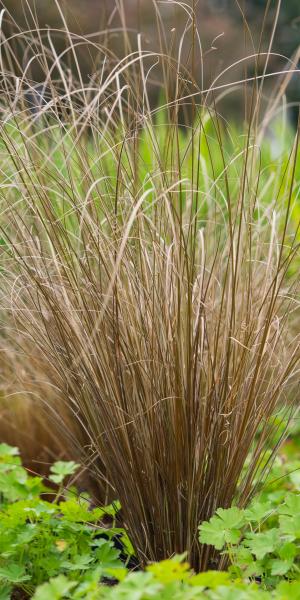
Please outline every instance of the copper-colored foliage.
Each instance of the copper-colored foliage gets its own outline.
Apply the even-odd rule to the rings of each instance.
[[[247,90],[249,120],[236,155],[228,158],[227,143],[230,136],[218,112],[218,94],[225,92],[220,83],[205,94],[192,77],[197,40],[195,24],[189,19],[190,51],[184,66],[167,53],[162,38],[159,57],[140,46],[137,53],[131,52],[128,39],[128,57],[119,61],[100,46],[98,68],[89,84],[80,80],[80,71],[71,77],[65,56],[57,57],[49,34],[46,48],[34,31],[33,35],[49,96],[32,112],[26,104],[26,92],[32,83],[25,76],[14,95],[14,78],[7,75],[2,133],[6,163],[6,178],[1,193],[4,251],[2,279],[7,311],[14,318],[17,328],[49,365],[57,402],[67,416],[77,416],[83,445],[90,444],[99,464],[93,462],[100,486],[107,486],[122,503],[124,522],[141,560],[155,560],[186,550],[195,569],[210,565],[211,550],[199,547],[196,527],[220,506],[228,507],[234,500],[243,505],[252,493],[252,485],[264,461],[269,437],[279,423],[270,420],[276,409],[289,399],[299,359],[298,339],[288,327],[295,294],[292,265],[297,250],[296,233],[290,227],[298,137],[291,144],[289,161],[280,181],[273,179],[272,205],[265,202],[268,186],[259,186],[262,177],[259,145],[283,88],[261,120],[262,78],[256,75]],[[154,79],[159,68],[158,82],[163,78],[166,104],[160,123],[148,100],[148,80]],[[66,44],[76,64],[76,38],[66,33]],[[176,87],[170,84],[169,73],[176,73]],[[6,46],[7,62],[14,64]]]
[[[95,481],[94,470],[90,468],[91,444],[89,436],[66,400],[67,392],[57,373],[38,350],[27,338],[13,330],[13,341],[6,336],[2,340],[0,378],[0,441],[18,447],[24,464],[31,472],[47,477],[52,463],[58,460],[74,460],[82,465],[75,480],[78,488],[89,491],[97,502],[105,503],[110,498],[108,488],[102,480]]]

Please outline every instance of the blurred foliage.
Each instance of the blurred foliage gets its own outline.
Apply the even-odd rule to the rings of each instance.
[[[92,35],[93,42],[103,45],[120,58],[137,48],[137,33],[141,31],[141,44],[144,50],[169,53],[177,60],[181,39],[187,23],[187,11],[179,4],[152,2],[152,0],[100,0],[86,0],[82,11],[82,1],[76,0],[59,3],[61,15],[55,0],[21,0],[2,0],[1,4],[7,9],[4,19],[4,30],[6,34],[12,30],[11,23],[15,21],[23,30],[39,27],[52,29],[51,39],[59,56],[69,45],[68,36],[59,33],[64,27],[62,13],[71,32],[81,35]],[[239,62],[244,56],[253,56],[258,51],[267,52],[272,34],[272,28],[276,12],[277,0],[271,0],[266,20],[263,15],[268,4],[265,0],[241,0],[240,4],[235,0],[204,0],[195,4],[202,50],[196,51],[195,63],[197,67],[194,77],[207,90],[214,80],[222,74],[217,83],[228,84],[256,74],[256,62],[253,58]],[[298,0],[285,0],[281,5],[279,17],[272,46],[273,55],[268,59],[268,72],[279,72],[287,68],[288,60],[294,56],[299,45],[300,13]],[[85,80],[91,79],[99,67],[99,55],[95,47],[78,44],[76,53],[81,74]],[[245,104],[244,92],[234,87],[235,93],[226,94],[219,104],[219,112],[231,120],[242,117]],[[293,104],[290,113],[293,123],[297,123],[298,108],[294,106],[299,101],[299,74],[291,78],[286,91],[287,101]],[[164,75],[160,69],[152,71],[153,82],[148,92],[152,106],[157,103]],[[17,40],[15,51],[23,71],[30,62],[34,51],[30,43],[25,46]],[[182,48],[182,63],[189,70],[193,71],[190,62],[191,31],[189,27]],[[271,96],[279,78],[269,77],[264,85],[266,95]],[[34,81],[41,81],[39,63],[35,58],[30,67]],[[69,70],[77,75],[77,69],[71,52],[67,56]],[[160,48],[162,32],[158,33],[157,9],[161,13],[160,17],[163,30],[164,48]],[[265,58],[261,58],[258,70],[263,70]],[[204,55],[204,69],[200,68],[202,51]],[[44,32],[43,37],[47,45],[48,33]],[[187,0],[186,5],[193,6],[193,0]],[[243,12],[248,26],[243,23]],[[124,6],[123,14],[117,9]],[[170,86],[174,83],[171,75]]]

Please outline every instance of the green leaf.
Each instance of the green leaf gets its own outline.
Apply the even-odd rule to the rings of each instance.
[[[224,528],[229,529],[235,529],[241,526],[245,523],[244,512],[236,507],[233,507],[228,509],[219,508],[216,513],[221,520]]]
[[[293,565],[293,559],[289,560],[273,559],[271,562],[271,574],[275,576],[282,576],[286,575]]]
[[[244,512],[235,507],[227,509],[218,509],[215,515],[207,522],[202,523],[199,528],[200,533],[199,538],[201,543],[215,546],[216,549],[221,550],[226,543],[237,544],[240,538],[241,533],[238,528],[243,526],[245,522]]]
[[[63,482],[66,477],[71,475],[75,473],[75,471],[81,466],[73,461],[58,461],[52,465],[50,469],[52,475],[49,475],[49,479],[54,483],[59,484]]]
[[[280,582],[278,586],[276,588],[276,593],[275,598],[279,600],[300,600],[300,581],[290,582],[283,581],[285,582]]]
[[[235,563],[237,563],[240,567],[244,568],[249,565],[253,563],[253,556],[248,548],[245,548],[242,544],[235,549],[234,553]]]
[[[272,553],[279,546],[280,542],[279,534],[278,529],[273,528],[265,532],[247,534],[245,544],[251,551],[256,557],[259,560],[263,559],[268,553]]]
[[[220,586],[226,586],[231,583],[230,576],[228,572],[216,571],[205,571],[207,572],[200,573],[194,576],[189,579],[189,583],[193,586],[201,587],[201,589],[209,588],[210,589],[215,589]]]
[[[102,540],[103,543],[99,546],[99,543],[97,548],[94,553],[98,564],[100,566],[104,569],[107,568],[124,567],[124,566],[119,557],[120,553],[114,546],[113,543],[105,540]]]
[[[29,580],[31,578],[25,573],[25,569],[24,567],[14,563],[13,563],[5,567],[0,568],[0,578],[10,583],[16,584],[19,583]]]
[[[252,560],[252,561],[248,566],[243,574],[247,577],[251,577],[255,576],[256,577],[261,577],[263,580],[264,574],[265,576],[266,567],[263,560],[259,561]]]
[[[80,582],[76,589],[72,591],[72,599],[80,600],[78,599],[87,600],[100,600],[103,596],[106,597],[105,591],[102,596],[101,590],[106,588],[100,588],[99,584],[101,577],[103,574],[101,569],[93,569],[84,573],[84,577],[80,579]]]
[[[68,580],[65,576],[59,575],[58,577],[51,579],[49,583],[45,583],[39,586],[36,591],[33,597],[33,600],[60,600],[63,598],[77,585],[76,582]]]
[[[270,600],[270,593],[262,590],[255,584],[245,586],[237,585],[237,584],[231,587],[220,587],[208,596],[209,595],[198,597],[204,600],[207,598],[211,598],[214,600]]]
[[[103,508],[103,511],[105,515],[109,515],[113,517],[121,510],[121,505],[119,501],[115,501],[108,505]]]
[[[113,537],[117,534],[122,544],[123,548],[122,552],[126,554],[128,555],[126,556],[135,556],[135,551],[133,546],[125,530],[121,528],[112,528],[112,529],[108,531],[111,531],[111,536]],[[106,532],[107,534],[107,529]]]
[[[22,531],[17,535],[15,545],[20,545],[25,546],[33,540],[38,530],[36,524],[32,524],[28,523]]]
[[[119,582],[124,581],[128,573],[128,570],[124,567],[121,566],[117,567],[105,567],[105,574],[107,577],[111,577]],[[100,576],[102,573],[102,568],[100,571]]]
[[[137,573],[132,573],[128,575],[128,577],[111,591],[111,594],[106,594],[110,600],[147,600],[153,598],[156,600],[164,600],[163,589],[164,591],[163,584],[162,584],[154,580],[153,574],[149,572],[141,572]],[[43,598],[38,600],[44,600]]]
[[[59,505],[59,509],[66,519],[71,522],[79,522],[90,523],[98,521],[105,513],[105,510],[101,508],[97,508],[93,510],[89,510],[89,504],[85,501],[80,502],[74,498],[69,500],[61,502]]]
[[[295,489],[299,491],[300,487],[300,469],[298,465],[297,469],[290,473],[289,474],[289,478]]]
[[[38,518],[48,517],[54,515],[56,512],[56,507],[50,503],[45,501],[39,500],[38,502],[31,506],[29,505],[23,508],[24,512],[29,513],[31,518],[34,516]]]
[[[88,554],[84,554],[82,555],[76,555],[73,559],[72,561],[64,561],[61,566],[65,569],[72,571],[80,571],[88,569],[90,567],[90,563],[94,561],[94,557]]]
[[[244,510],[244,514],[247,521],[259,523],[269,515],[272,509],[271,506],[270,502],[264,502],[254,501],[250,506],[250,507]]]
[[[222,528],[221,530],[219,524],[220,523],[218,517],[212,517],[209,522],[205,522],[200,525],[199,530],[200,531],[199,538],[200,542],[203,544],[213,545],[216,549],[221,550],[224,546],[226,542],[225,537],[225,532]]]
[[[190,570],[188,562],[183,562],[181,554],[180,556],[175,556],[171,559],[167,559],[160,562],[154,563],[146,567],[147,571],[153,574],[154,578],[161,583],[166,584],[176,581],[185,581],[190,578]]]
[[[278,551],[278,555],[279,555],[281,559],[288,560],[292,560],[296,557],[298,553],[298,549],[296,545],[288,542],[279,547]]]
[[[0,457],[0,489],[5,501],[8,502],[14,502],[20,499],[28,499],[33,496],[32,491],[33,486],[29,485],[31,479],[28,475],[27,471],[21,466],[21,461],[19,457],[13,453],[8,456]],[[37,480],[40,478],[32,478],[35,482]],[[41,488],[38,491],[40,494]]]
[[[3,458],[10,456],[17,456],[19,455],[19,451],[17,447],[13,447],[4,443],[0,443],[0,457]]]
[[[44,486],[42,478],[38,477],[28,477],[25,482],[27,494],[28,497],[33,498],[38,496],[42,493],[45,492],[49,492],[50,490]]]
[[[8,584],[0,584],[0,600],[9,600],[11,599],[12,591],[12,586]]]
[[[300,515],[295,515],[295,517],[282,515],[279,518],[279,524],[280,532],[287,536],[288,536],[289,541],[293,541],[300,538]]]
[[[279,511],[281,514],[288,515],[294,517],[299,516],[300,518],[300,495],[291,493],[286,496],[285,502],[279,507]]]

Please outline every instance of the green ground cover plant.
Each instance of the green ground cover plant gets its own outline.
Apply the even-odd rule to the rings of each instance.
[[[65,479],[73,474],[79,466],[72,462],[55,462],[51,468],[48,481],[56,484],[55,490],[45,486],[41,478],[32,476],[22,467],[17,448],[0,444],[0,490],[1,502],[0,523],[1,539],[0,543],[1,563],[0,570],[1,598],[10,598],[13,588],[18,588],[23,591],[26,597],[31,597],[36,587],[54,577],[58,576],[62,573],[70,578],[69,589],[74,579],[79,586],[82,577],[86,571],[96,570],[99,581],[103,576],[114,577],[124,571],[125,565],[121,562],[118,552],[110,541],[113,536],[119,536],[129,555],[131,547],[124,532],[116,527],[106,528],[99,524],[104,516],[110,516],[112,521],[119,505],[91,509],[89,499],[78,496],[76,490],[71,487],[67,492],[64,486]]]
[[[244,510],[234,507],[218,510],[209,522],[202,523],[199,528],[200,540],[204,545],[209,543],[224,556],[223,571],[211,570],[198,574],[191,570],[184,554],[146,566],[145,570],[132,570],[130,563],[134,551],[125,531],[115,525],[116,515],[120,508],[118,502],[103,508],[94,508],[87,494],[79,496],[70,479],[79,466],[72,462],[57,462],[51,467],[48,486],[38,477],[31,475],[23,468],[16,448],[0,444],[0,492],[1,496],[0,519],[0,599],[32,597],[36,600],[55,600],[72,599],[95,600],[106,599],[125,600],[176,599],[180,600],[205,599],[217,600],[228,599],[250,600],[298,598],[300,594],[300,520],[299,481],[290,478],[296,473],[296,462],[287,463],[284,447],[262,490]],[[52,488],[48,487],[51,481],[56,485]],[[110,525],[103,525],[108,517]],[[65,485],[68,477],[69,485]]]

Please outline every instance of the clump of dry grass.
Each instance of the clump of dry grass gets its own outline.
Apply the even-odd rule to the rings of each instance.
[[[19,448],[23,463],[30,471],[44,477],[48,476],[50,467],[56,460],[75,460],[81,466],[75,478],[78,488],[87,490],[97,502],[107,503],[109,499],[109,489],[104,479],[97,481],[90,466],[90,461],[96,461],[91,457],[89,437],[66,401],[66,392],[63,381],[59,383],[57,375],[32,343],[12,326],[12,340],[8,334],[8,322],[2,323],[5,333],[2,337],[0,377],[0,441]]]
[[[218,506],[228,507],[234,501],[244,504],[252,493],[252,481],[263,470],[268,438],[277,426],[271,417],[291,397],[299,360],[299,343],[289,326],[296,303],[292,265],[297,253],[297,230],[291,220],[295,196],[295,172],[298,153],[298,135],[291,146],[289,160],[271,181],[260,166],[259,77],[252,85],[250,120],[236,146],[230,144],[231,131],[208,101],[215,91],[187,93],[188,83],[177,63],[178,81],[160,118],[147,102],[147,82],[156,59],[153,53],[140,49],[108,67],[108,54],[99,48],[101,67],[90,84],[70,78],[63,57],[57,57],[48,31],[48,50],[37,31],[34,43],[39,43],[39,63],[49,95],[33,113],[27,110],[26,94],[34,85],[26,75],[17,81],[11,72],[6,74],[6,99],[3,104],[2,151],[6,163],[1,175],[1,227],[3,234],[3,308],[13,314],[17,327],[57,374],[56,386],[83,429],[101,463],[97,476],[107,481],[113,494],[121,500],[123,519],[141,561],[157,560],[186,549],[195,568],[204,568],[211,560],[210,550],[201,548],[197,540],[197,524],[209,518]],[[67,33],[68,49],[76,63],[76,41]],[[171,58],[161,54],[162,73],[174,67]],[[186,107],[193,122],[183,128]],[[251,450],[247,471],[242,470]],[[12,99],[13,86],[18,94]]]
[[[49,466],[54,460],[67,458],[67,447],[65,430],[59,436],[59,431],[53,427],[50,418],[46,418],[41,405],[43,397],[49,397],[49,392],[45,386],[43,390],[44,394],[40,396],[38,401],[28,391],[34,387],[31,377],[36,378],[36,372],[26,374],[31,378],[22,385],[22,380],[26,376],[25,369],[19,354],[2,347],[1,358],[1,385],[0,408],[0,441],[19,447],[26,467],[45,476],[48,472]],[[26,357],[25,362],[26,367],[31,361]]]

